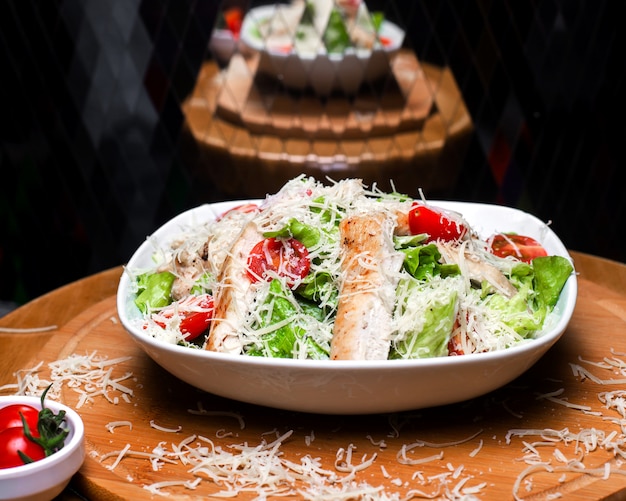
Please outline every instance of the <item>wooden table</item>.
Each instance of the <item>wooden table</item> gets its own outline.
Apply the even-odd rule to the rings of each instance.
[[[135,391],[128,402],[111,403],[99,398],[78,408],[86,426],[87,460],[61,499],[72,500],[84,496],[90,499],[151,499],[143,484],[175,478],[194,479],[183,464],[169,465],[155,473],[146,459],[124,458],[112,472],[104,466],[113,464],[112,458],[101,461],[102,455],[130,444],[133,450],[150,451],[160,442],[178,442],[188,434],[200,434],[225,447],[246,442],[255,446],[267,437],[293,429],[292,438],[280,447],[285,456],[297,462],[306,454],[320,458],[323,468],[334,469],[336,453],[341,448],[356,447],[354,465],[364,456],[377,455],[373,465],[358,474],[356,478],[375,486],[383,485],[387,493],[406,493],[410,486],[431,493],[437,482],[421,487],[418,479],[447,474],[451,488],[464,479],[466,488],[483,485],[478,499],[511,499],[515,480],[528,465],[520,460],[525,454],[523,442],[536,442],[538,437],[512,437],[508,444],[505,436],[510,429],[549,428],[577,433],[584,428],[620,432],[620,427],[596,414],[582,411],[576,406],[589,406],[593,411],[617,419],[624,417],[600,404],[598,392],[619,389],[620,385],[600,385],[573,374],[570,364],[580,364],[605,381],[625,377],[587,362],[601,362],[604,357],[626,359],[626,265],[588,255],[572,252],[579,278],[579,294],[575,314],[563,338],[527,373],[503,389],[465,403],[393,415],[355,416],[321,416],[267,409],[204,394],[173,378],[145,356],[126,334],[116,318],[115,294],[122,267],[116,268],[82,279],[45,295],[0,318],[1,329],[37,329],[55,324],[58,328],[49,331],[0,333],[0,386],[16,382],[15,371],[35,366],[39,361],[50,362],[73,355],[97,352],[110,360],[125,354],[132,358],[114,367],[113,376],[132,371],[133,375],[123,381]],[[592,475],[552,473],[532,475],[532,490],[526,491],[527,482],[523,481],[517,495],[525,499],[546,499],[559,492],[565,499],[625,499],[617,492],[626,485],[626,476],[613,473],[606,480]],[[420,457],[442,452],[444,458],[415,466],[399,464],[396,456],[402,445],[419,441],[432,442],[419,451]],[[537,446],[542,456],[558,467],[560,454],[569,459],[575,456],[574,444],[553,446]],[[582,455],[587,468],[601,467],[606,463],[619,467],[605,447]],[[172,493],[184,493],[191,498],[220,490],[207,480],[195,491],[172,487]],[[186,411],[200,402],[215,415],[195,416]],[[78,394],[65,388],[59,398],[76,407]],[[134,427],[121,426],[110,431],[106,424],[119,420],[131,420]],[[563,392],[552,399],[536,397],[562,388]],[[246,424],[243,430],[229,412],[238,413]],[[183,427],[178,434],[162,430]],[[561,405],[566,401],[575,407]]]

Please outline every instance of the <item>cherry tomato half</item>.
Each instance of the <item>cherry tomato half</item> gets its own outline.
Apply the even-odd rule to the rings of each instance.
[[[547,256],[548,254],[544,247],[537,241],[530,237],[514,234],[504,234],[500,233],[492,236],[489,240],[492,252],[499,257],[513,256],[520,260],[528,263],[537,257]]]
[[[212,296],[206,294],[199,296],[189,296],[194,299],[185,305],[188,308],[193,308],[193,310],[189,309],[183,313],[183,319],[181,320],[180,327],[181,332],[187,341],[193,340],[204,332],[208,328],[214,313],[214,304]]]
[[[171,305],[155,314],[153,318],[158,325],[165,328],[166,320],[171,319],[177,312],[181,319],[179,327],[181,333],[186,341],[191,341],[199,336],[208,329],[214,313],[214,304],[213,297],[208,294],[194,296],[189,296],[176,303]]]
[[[468,228],[459,220],[452,215],[440,210],[422,203],[415,202],[409,212],[408,219],[411,233],[415,235],[420,234],[429,234],[427,241],[441,240],[446,241],[458,240],[467,234]]]
[[[282,277],[287,277],[287,281],[291,286],[298,280],[305,277],[308,273],[310,269],[310,262],[307,249],[301,242],[293,238],[287,239],[271,238],[263,239],[255,245],[249,255],[248,260],[248,273],[253,282],[267,278],[267,272],[274,272]]]
[[[448,356],[458,356],[465,355],[459,338],[461,335],[457,334],[450,339],[448,343]]]
[[[21,413],[23,415],[28,425],[30,432],[34,437],[38,437],[38,430],[39,410],[31,406],[23,404],[11,404],[0,409],[0,431],[11,428],[23,428],[23,424],[20,415]]]
[[[234,207],[228,210],[223,213],[218,217],[217,216],[217,221],[221,220],[228,215],[235,212],[244,213],[252,213],[257,212],[260,210],[257,204],[251,203],[246,203]]]
[[[224,11],[223,14],[226,25],[236,39],[239,37],[242,24],[243,20],[243,14],[241,9],[237,7],[233,7]]]
[[[0,434],[0,468],[7,468],[24,465],[25,463],[18,453],[20,451],[33,461],[39,460],[45,458],[45,452],[43,447],[27,438],[24,434],[23,428],[19,427],[4,429]]]

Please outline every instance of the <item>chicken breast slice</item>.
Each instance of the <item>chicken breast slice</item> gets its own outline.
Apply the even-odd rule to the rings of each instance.
[[[335,360],[362,360],[387,359],[390,349],[392,326],[392,315],[399,272],[403,261],[403,255],[394,249],[393,240],[393,233],[396,222],[393,215],[381,212],[370,214],[361,214],[345,218],[340,224],[343,278],[340,290],[338,309],[335,321],[331,346],[331,358]]]
[[[470,252],[465,245],[457,246],[444,242],[437,242],[438,249],[446,263],[457,264],[461,269],[464,275],[469,276],[470,280],[478,282],[486,281],[505,297],[510,299],[517,294],[517,290],[500,270],[477,255]]]
[[[224,262],[214,294],[215,311],[206,346],[207,350],[238,354],[242,353],[243,344],[239,336],[252,300],[253,291],[251,289],[252,282],[247,273],[247,262],[248,256],[254,245],[263,238],[255,224],[251,222],[246,225],[234,243]]]

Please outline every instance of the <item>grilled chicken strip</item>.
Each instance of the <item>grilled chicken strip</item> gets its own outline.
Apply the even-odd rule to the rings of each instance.
[[[387,359],[390,347],[390,336],[392,328],[392,313],[398,276],[404,257],[394,249],[392,237],[396,218],[388,214],[379,212],[372,214],[357,215],[345,218],[340,224],[343,281],[340,290],[339,301],[331,345],[331,360],[346,360]]]
[[[408,217],[408,212],[406,211],[397,210],[395,216],[396,214],[396,226],[394,230],[394,235],[404,236],[411,235]]]
[[[465,270],[470,279],[479,282],[486,281],[507,298],[513,297],[518,291],[498,268],[468,251],[464,245],[454,247],[448,243],[444,242],[438,241],[437,246],[444,260],[448,263],[457,264],[463,270]]]
[[[181,248],[176,254],[173,261],[165,269],[173,272],[176,276],[172,288],[171,293],[173,300],[177,301],[189,296],[192,288],[205,271],[209,270],[210,263],[208,261],[208,241],[198,249]]]
[[[257,229],[255,223],[248,223],[234,243],[225,260],[214,296],[215,306],[214,318],[212,322],[206,347],[208,350],[240,354],[243,347],[238,335],[244,322],[246,313],[251,301],[251,287],[252,283],[247,273],[247,258],[254,245],[262,239],[262,235]]]

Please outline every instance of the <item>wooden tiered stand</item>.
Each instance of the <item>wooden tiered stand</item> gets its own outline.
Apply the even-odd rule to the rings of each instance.
[[[183,105],[187,128],[197,143],[200,152],[194,163],[195,175],[217,187],[223,193],[234,198],[259,198],[276,191],[288,180],[302,173],[313,176],[319,180],[358,177],[371,186],[374,182],[383,190],[394,189],[415,196],[419,187],[431,198],[444,193],[453,186],[458,174],[472,127],[471,120],[452,74],[448,69],[420,63],[412,52],[403,49],[390,61],[391,73],[384,81],[364,85],[355,96],[337,95],[322,97],[306,92],[291,92],[277,81],[257,72],[258,56],[236,53],[223,71],[212,60],[204,63],[193,91]]]

